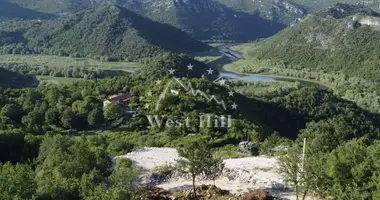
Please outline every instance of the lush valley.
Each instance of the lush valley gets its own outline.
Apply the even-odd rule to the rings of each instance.
[[[349,6],[345,4],[339,4],[334,7],[307,17],[301,22],[283,31],[277,35],[246,51],[252,62],[247,65],[243,63],[236,69],[241,72],[250,73],[264,72],[273,74],[288,75],[304,78],[315,79],[331,86],[341,95],[348,99],[356,101],[361,105],[375,112],[379,112],[379,103],[377,98],[379,77],[378,68],[379,53],[377,49],[379,39],[378,28],[375,22],[379,21],[378,14],[366,8],[358,6]]]
[[[8,20],[0,24],[0,193],[2,199],[122,200],[127,199],[190,199],[231,200],[272,199],[271,195],[282,197],[281,191],[298,198],[325,199],[332,197],[338,200],[364,199],[375,200],[380,196],[379,162],[380,108],[378,80],[380,18],[377,13],[365,7],[341,4],[310,15],[272,37],[255,43],[236,45],[214,44],[215,48],[193,38],[216,41],[221,40],[251,40],[272,35],[289,23],[307,12],[302,6],[309,5],[308,12],[318,8],[309,1],[228,1],[183,1],[121,0],[115,5],[97,5],[106,2],[101,0],[93,1],[0,0],[5,5],[19,5],[32,10],[60,15],[59,19],[39,20],[39,13],[30,13],[32,17],[16,16],[27,20]],[[155,147],[165,151],[177,150],[179,159],[152,169],[143,167],[133,156],[149,151],[143,147]],[[264,179],[271,179],[270,173],[281,175],[281,182],[269,181],[270,186],[256,190],[256,179],[240,180],[247,170],[240,168],[241,161],[255,157],[261,160],[261,169],[250,167],[252,174],[264,170]],[[231,181],[242,183],[251,189],[243,196],[216,188],[216,178],[231,187]],[[231,80],[224,77],[223,65],[228,64],[224,69],[246,74],[278,75],[279,78],[245,81],[236,73]],[[182,182],[190,181],[192,190],[180,189],[184,184],[163,190],[159,183],[174,181]],[[170,154],[166,153],[153,155],[147,162],[151,165]],[[266,168],[262,165],[271,158],[278,167]],[[195,186],[204,179],[214,182],[212,186]],[[226,168],[227,160],[236,164],[238,169]],[[240,144],[249,144],[243,150]],[[241,52],[244,58],[236,53]]]

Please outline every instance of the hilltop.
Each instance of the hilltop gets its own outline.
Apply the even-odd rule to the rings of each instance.
[[[159,2],[152,0],[124,1],[119,1],[118,4],[154,20],[172,25],[185,31],[200,40],[221,40],[244,41],[250,41],[271,36],[283,29],[285,25],[279,22],[267,19],[256,13],[241,12],[218,1],[210,0],[199,1],[197,0],[180,0],[176,1],[170,0],[165,0]]]
[[[45,21],[11,22],[1,26],[5,27],[2,35],[8,36],[8,43],[3,44],[8,46],[13,44],[22,43],[28,48],[40,52],[47,51],[51,54],[93,57],[106,56],[112,59],[118,59],[135,60],[146,57],[156,56],[169,51],[179,53],[187,53],[207,50],[211,47],[192,38],[185,33],[175,28],[168,25],[155,22],[140,16],[126,9],[112,5],[105,5],[97,8],[90,9],[77,14],[68,19]]]
[[[115,4],[130,10],[136,13],[158,22],[174,26],[184,31],[194,37],[201,40],[222,40],[245,41],[250,41],[270,36],[285,28],[284,24],[275,20],[267,19],[258,13],[250,12],[242,12],[234,8],[217,1],[211,0],[206,0],[202,1],[196,0],[191,0],[187,1],[181,0],[176,1],[172,0],[163,0],[159,1],[153,0],[99,0],[95,1],[81,0],[76,1],[70,0],[64,0],[60,1],[56,0],[49,1],[45,0],[32,0],[30,1],[16,0],[11,1],[23,7],[43,12],[55,14],[61,16],[69,16],[85,9],[91,8],[103,4]]]

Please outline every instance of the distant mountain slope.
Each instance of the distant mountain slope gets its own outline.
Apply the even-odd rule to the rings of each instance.
[[[379,65],[380,63],[380,19],[378,14],[367,8],[363,7],[344,4],[337,4],[337,5],[321,12],[308,16],[301,22],[292,27],[286,29],[275,36],[266,40],[256,48],[249,53],[250,56],[260,59],[269,59],[273,61],[281,62],[288,67],[317,69],[325,71],[342,71],[347,75],[353,77],[355,76],[374,81],[379,81],[380,71]]]
[[[205,0],[201,1],[197,0],[164,0],[160,1],[150,0],[118,0],[118,4],[154,20],[173,25],[187,32],[198,39],[205,40],[225,40],[240,41],[255,40],[261,38],[265,38],[273,35],[285,27],[282,23],[275,21],[268,20],[256,13],[239,12],[219,2],[212,0]]]
[[[113,5],[109,5],[85,11],[66,20],[62,20],[42,22],[29,21],[29,23],[23,22],[17,22],[4,25],[9,33],[3,33],[3,35],[13,35],[10,40],[14,43],[23,42],[30,48],[35,48],[46,49],[62,55],[74,54],[80,56],[94,57],[95,56],[108,56],[112,58],[134,60],[141,58],[156,56],[164,52],[172,51],[178,53],[184,53],[202,51],[208,50],[210,47],[192,38],[185,33],[171,26],[154,22],[127,10]],[[14,41],[15,35],[23,32],[23,38],[18,37],[18,41]]]
[[[0,87],[5,88],[17,88],[30,87],[34,87],[38,85],[36,80],[35,77],[28,76],[22,75],[17,73],[0,67]]]
[[[36,11],[21,7],[19,5],[7,2],[4,0],[0,0],[0,22],[1,20],[10,19],[43,19],[52,18],[55,16],[53,15]]]
[[[249,13],[259,13],[263,17],[272,21],[281,22],[285,24],[289,24],[293,23],[296,19],[301,18],[307,14],[307,10],[302,6],[296,4],[290,0],[216,0],[219,2],[226,5],[231,8],[238,11]]]
[[[217,1],[213,0],[156,0],[96,0],[92,1],[88,0],[20,0],[9,0],[22,6],[44,12],[52,13],[60,15],[65,15],[72,14],[87,8],[101,4],[115,4],[119,5],[155,21],[172,25],[180,29],[201,40],[227,40],[240,41],[255,40],[259,38],[264,38],[273,35],[286,26],[276,20],[269,20],[264,18],[260,15],[255,13],[240,12]]]
[[[255,40],[259,38],[264,38],[274,34],[285,27],[283,24],[265,19],[256,14],[250,14],[236,11],[220,3],[213,0],[205,0],[201,1],[197,0],[163,0],[159,1],[153,0],[118,0],[117,4],[156,21],[172,25],[188,33],[194,37],[201,40],[225,40],[240,41]]]
[[[23,7],[42,12],[62,15],[66,15],[75,13],[85,9],[87,9],[92,5],[96,4],[96,3],[104,0],[0,0],[2,1],[6,1],[17,4]]]
[[[378,0],[292,0],[292,2],[296,3],[303,6],[308,9],[312,12],[324,9],[338,3],[355,4],[356,4],[372,8],[373,9],[380,10],[380,1]]]

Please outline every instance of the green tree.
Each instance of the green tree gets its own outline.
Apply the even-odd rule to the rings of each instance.
[[[140,176],[141,172],[136,166],[131,165],[131,163],[127,161],[123,162],[119,161],[116,166],[115,171],[109,178],[109,179],[112,183],[114,187],[119,189],[126,193],[130,194],[136,192],[141,186],[141,180]]]
[[[132,151],[134,147],[133,144],[130,143],[126,141],[118,139],[116,139],[109,144],[108,148],[108,152],[110,152],[110,154],[115,156],[118,155],[124,155]]]
[[[22,123],[29,128],[38,127],[42,126],[43,124],[44,117],[43,116],[41,113],[36,112],[32,111],[34,112],[31,112],[27,115],[22,118]]]
[[[341,146],[331,152],[329,156],[327,161],[328,167],[328,174],[332,181],[332,185],[331,190],[334,195],[342,199],[368,199],[370,195],[371,191],[373,191],[372,186],[368,183],[371,183],[371,175],[374,170],[370,160],[367,154],[367,146],[362,139],[354,139]],[[360,194],[360,198],[357,198],[358,194]],[[354,190],[357,193],[353,193]]]
[[[61,122],[63,126],[63,127],[68,128],[74,128],[75,121],[75,117],[76,117],[74,113],[71,108],[66,108],[62,114],[61,118]]]
[[[308,191],[308,187],[307,183],[305,179],[304,171],[302,168],[302,159],[301,154],[302,156],[302,150],[297,147],[293,147],[279,157],[279,171],[282,176],[284,181],[287,183],[292,185],[295,189],[296,196],[297,200],[300,198],[302,192],[304,194],[302,199],[305,199],[306,195]]]
[[[103,113],[100,109],[95,109],[91,111],[88,115],[88,124],[91,126],[102,124],[104,122],[104,118]]]
[[[2,108],[1,113],[9,118],[14,121],[18,121],[20,120],[22,115],[21,116],[22,112],[18,106],[14,104],[7,104]]]
[[[211,157],[212,158],[209,158],[207,169],[205,175],[206,173],[206,176],[212,180],[213,180],[215,186],[215,180],[220,176],[223,171],[225,167],[225,165],[222,159],[219,159]]]
[[[80,189],[81,179],[85,176],[94,176],[93,180],[98,184],[103,181],[105,181],[103,177],[98,175],[108,173],[107,169],[109,168],[111,164],[107,155],[104,151],[97,149],[90,149],[90,143],[83,137],[77,141],[73,141],[69,136],[59,136],[46,137],[40,146],[40,152],[37,161],[38,165],[36,171],[38,175],[36,178],[38,185],[38,193],[41,198],[58,199],[79,199],[80,194],[87,194],[87,191],[81,191]]]
[[[104,111],[104,116],[106,120],[110,121],[115,120],[121,117],[122,111],[120,105],[119,105],[115,103],[112,103],[105,106]]]
[[[196,187],[195,183],[197,175],[206,174],[211,174],[210,169],[214,168],[210,165],[217,164],[210,161],[213,156],[211,151],[207,144],[203,142],[196,141],[186,145],[185,147],[178,149],[178,153],[182,158],[178,160],[178,164],[177,168],[179,169],[181,173],[189,174],[192,179],[193,193],[195,200],[196,198]]]
[[[20,199],[32,199],[33,195],[35,195],[37,186],[35,180],[35,173],[31,167],[31,166],[23,164],[19,164],[13,165],[9,163],[0,164],[0,193],[1,199],[7,200]]]
[[[59,111],[53,108],[50,108],[45,114],[45,120],[47,124],[52,125],[59,125]]]

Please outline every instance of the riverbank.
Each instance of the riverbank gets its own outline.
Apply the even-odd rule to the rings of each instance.
[[[221,71],[229,73],[232,73],[241,76],[249,76],[266,77],[272,79],[276,81],[295,82],[299,82],[302,84],[306,85],[310,85],[320,87],[326,89],[332,89],[332,86],[329,85],[316,80],[308,79],[303,78],[286,76],[273,74],[259,73],[243,73],[236,70],[233,65],[224,65]]]
[[[274,74],[260,73],[243,73],[235,69],[239,68],[239,62],[249,62],[249,60],[245,60],[243,54],[237,51],[232,50],[229,46],[223,45],[216,47],[216,49],[222,56],[220,58],[208,63],[212,67],[216,69],[220,72],[221,76],[231,79],[247,81],[274,81],[295,82],[299,82],[304,85],[312,86],[316,86],[320,88],[327,89],[332,89],[332,86],[322,82],[315,80],[304,78]]]

